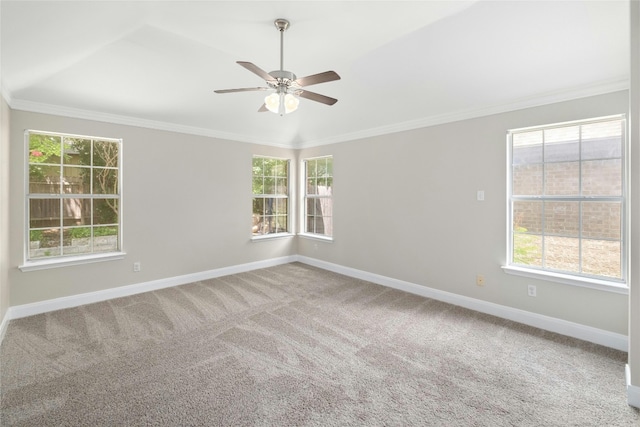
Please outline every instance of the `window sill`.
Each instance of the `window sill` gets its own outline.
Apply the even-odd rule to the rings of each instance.
[[[307,233],[299,233],[298,235],[301,237],[313,240],[318,240],[326,242],[333,242],[333,237],[329,236]]]
[[[20,271],[25,272],[78,265],[99,262],[124,259],[126,254],[125,252],[111,252],[107,254],[97,254],[81,256],[65,257],[26,262],[18,267]]]
[[[289,238],[294,237],[294,234],[290,233],[272,233],[274,234],[255,235],[251,237],[251,241],[253,242],[283,238]]]
[[[629,294],[628,286],[622,282],[610,281],[600,279],[574,276],[567,274],[558,273],[527,268],[516,266],[502,266],[502,269],[509,274],[531,278],[556,282],[570,285],[583,287],[620,294]]]

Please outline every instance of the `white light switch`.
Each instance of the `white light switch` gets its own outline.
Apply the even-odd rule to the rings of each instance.
[[[480,201],[484,201],[485,197],[484,191],[482,190],[478,190],[477,193],[477,200]]]

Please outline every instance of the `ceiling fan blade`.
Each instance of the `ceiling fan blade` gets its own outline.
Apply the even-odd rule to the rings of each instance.
[[[321,83],[338,80],[341,78],[336,72],[332,71],[325,71],[327,72],[320,73],[299,78],[294,81],[300,86],[303,87]]]
[[[266,81],[275,81],[276,79],[268,73],[252,63],[243,61],[237,61],[237,65],[238,64],[257,75]]]
[[[336,103],[338,100],[327,96],[312,92],[304,90],[299,93],[300,97],[304,98],[318,102],[328,105],[332,105]]]
[[[266,112],[270,110],[267,109],[265,104],[261,104],[263,105],[258,109],[258,112]]]
[[[220,93],[218,94],[227,93],[243,92],[252,91],[260,91],[269,90],[269,88],[265,87],[255,87],[253,88],[246,88],[230,89],[218,90],[214,90],[215,93]]]

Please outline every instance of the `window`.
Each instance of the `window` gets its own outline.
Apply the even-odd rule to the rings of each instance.
[[[253,177],[252,181],[253,205],[253,215],[252,232],[253,236],[270,235],[289,232],[289,201],[288,197],[289,189],[289,160],[257,156],[253,156]]]
[[[29,173],[26,188],[26,207],[27,223],[25,262],[40,261],[118,252],[121,248],[121,140],[33,131],[25,132]]]
[[[333,208],[332,192],[333,186],[333,159],[331,155],[326,157],[308,159],[304,161],[305,178],[304,211],[304,233],[329,237],[333,237],[333,216],[332,212]]]
[[[509,131],[508,136],[510,151],[510,213],[509,265],[573,276],[580,279],[624,283],[626,279],[625,204],[625,120],[623,115],[569,123]]]

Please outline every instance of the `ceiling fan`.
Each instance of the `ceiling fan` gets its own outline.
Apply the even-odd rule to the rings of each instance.
[[[291,25],[287,19],[277,19],[273,22],[280,33],[280,69],[268,73],[252,63],[243,61],[237,61],[238,64],[264,79],[267,87],[258,87],[216,90],[215,93],[226,93],[271,90],[275,91],[266,97],[264,103],[260,108],[258,112],[270,111],[282,115],[295,111],[298,106],[300,97],[328,105],[336,104],[337,99],[309,91],[302,88],[312,85],[341,79],[335,71],[328,71],[299,78],[293,73],[283,69],[283,44],[284,32]]]

